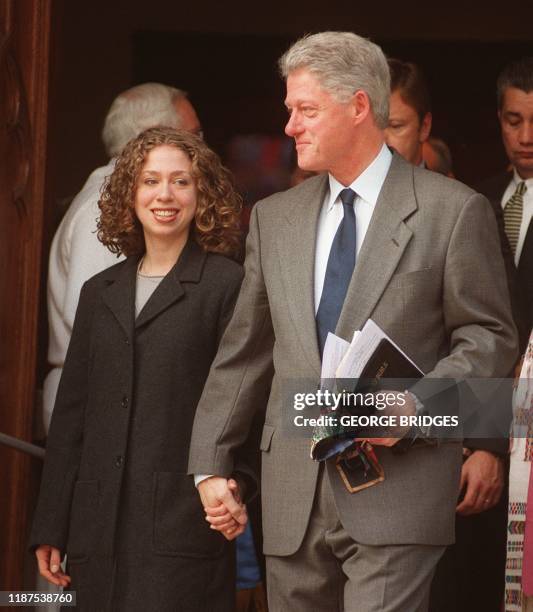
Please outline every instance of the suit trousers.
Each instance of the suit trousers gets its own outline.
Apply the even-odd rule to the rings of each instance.
[[[428,605],[430,584],[437,563],[444,552],[445,546],[412,545],[370,546],[354,541],[347,533],[340,522],[328,477],[321,464],[311,517],[302,545],[295,554],[287,556],[266,555],[268,602],[270,612],[310,612],[418,612],[426,612]]]

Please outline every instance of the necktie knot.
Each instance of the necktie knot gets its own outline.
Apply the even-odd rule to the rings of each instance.
[[[518,199],[519,200],[522,201],[523,196],[527,190],[527,186],[525,181],[521,181],[517,186],[514,192],[509,199],[505,205],[504,210],[509,205],[514,205]]]
[[[350,188],[345,188],[340,192],[339,196],[344,206],[353,206],[354,201],[356,196],[356,193]]]
[[[525,182],[526,181],[521,181],[518,185],[516,189],[515,194],[518,195],[523,196],[524,194],[527,190],[527,186]]]

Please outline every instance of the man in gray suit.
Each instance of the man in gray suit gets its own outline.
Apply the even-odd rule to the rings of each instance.
[[[393,452],[400,432],[376,441],[376,453],[385,473],[385,481],[352,494],[347,490],[332,460],[320,465],[309,458],[310,440],[291,436],[286,429],[285,381],[319,380],[324,337],[329,330],[347,340],[371,317],[428,375],[414,387],[403,407],[399,403],[390,410],[414,413],[429,403],[432,391],[426,379],[505,376],[516,356],[516,336],[507,295],[494,218],[484,198],[458,182],[410,165],[386,147],[383,132],[388,120],[389,74],[386,59],[378,46],[352,33],[326,32],[299,39],[279,61],[287,85],[288,135],[295,139],[300,168],[321,173],[294,188],[258,203],[252,212],[242,290],[198,407],[191,446],[189,472],[197,476],[198,488],[210,522],[230,538],[241,530],[245,512],[227,487],[237,450],[246,438],[255,412],[270,393],[261,443],[263,520],[269,604],[271,611],[425,611],[433,570],[446,545],[452,542],[461,463],[461,444],[455,441],[434,446],[416,440],[405,454]],[[478,491],[488,505],[494,492],[488,482]]]

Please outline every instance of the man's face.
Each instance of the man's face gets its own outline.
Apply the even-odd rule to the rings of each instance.
[[[200,136],[203,136],[201,125],[197,115],[193,107],[187,98],[179,98],[175,104],[176,111],[181,119],[181,123],[180,127],[185,130]]]
[[[517,171],[521,178],[525,179],[533,177],[533,92],[526,93],[520,89],[509,87],[504,92],[501,109],[499,113],[503,142],[508,158]]]
[[[317,78],[305,69],[299,69],[289,74],[287,81],[287,94],[285,102],[290,116],[285,128],[285,133],[290,137],[294,138],[298,157],[298,165],[302,170],[318,172],[328,171],[335,175],[337,170],[343,167],[347,152],[352,149],[354,141],[354,106],[350,103],[339,103],[321,86]]]
[[[385,139],[388,145],[392,147],[408,161],[412,164],[419,165],[422,160],[422,143],[427,140],[431,129],[431,114],[427,113],[421,123],[418,112],[403,99],[398,89],[391,94],[390,101],[389,121],[388,126],[385,130]]]

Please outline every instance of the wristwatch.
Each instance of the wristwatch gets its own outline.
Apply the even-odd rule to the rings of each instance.
[[[406,452],[414,445],[417,440],[424,441],[431,445],[432,440],[430,439],[431,425],[426,426],[422,425],[413,425],[402,439],[393,446],[392,449],[395,454],[402,454]],[[403,393],[408,394],[412,397],[415,408],[415,417],[423,416],[428,414],[423,404],[417,396],[409,390],[405,390]]]

